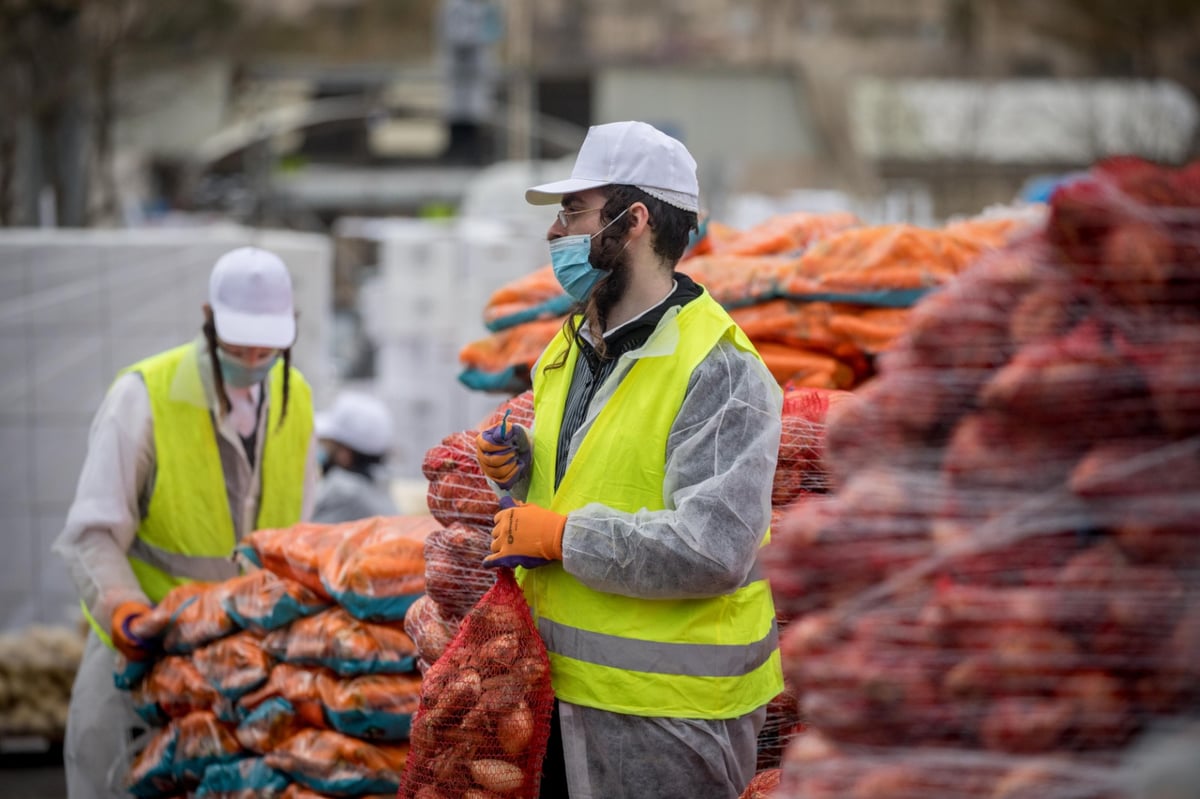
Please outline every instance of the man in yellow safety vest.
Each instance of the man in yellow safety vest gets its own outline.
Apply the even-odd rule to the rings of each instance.
[[[534,204],[562,204],[548,232],[552,269],[577,307],[533,368],[534,429],[500,425],[477,436],[477,456],[485,475],[518,502],[496,515],[490,564],[520,566],[519,579],[548,652],[557,703],[542,782],[542,797],[737,797],[754,775],[757,736],[765,719],[765,707],[783,688],[774,610],[768,584],[755,563],[769,531],[771,492],[781,430],[781,391],[746,336],[703,288],[674,270],[697,223],[699,201],[695,162],[682,143],[643,122],[618,122],[590,128],[569,179],[530,188],[525,199]]]
[[[54,548],[65,560],[80,593],[84,614],[92,627],[72,692],[63,753],[70,798],[128,796],[120,782],[134,730],[140,725],[127,692],[114,685],[114,649],[134,661],[148,657],[147,645],[128,626],[176,586],[189,581],[222,581],[239,573],[231,555],[238,540],[257,528],[289,526],[308,516],[318,475],[310,388],[289,360],[296,329],[290,274],[282,260],[272,252],[245,246],[221,256],[211,272],[202,333],[191,342],[147,358],[121,371],[94,417],[75,499]]]

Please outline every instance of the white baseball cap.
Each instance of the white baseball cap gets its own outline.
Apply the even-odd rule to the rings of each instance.
[[[339,394],[330,409],[315,414],[314,427],[318,438],[332,440],[360,453],[370,456],[380,456],[386,453],[392,445],[394,432],[391,414],[383,403],[370,395],[357,392],[344,392]]]
[[[529,188],[525,194],[527,202],[534,205],[547,205],[561,202],[562,195],[615,184],[632,185],[665,202],[687,211],[699,212],[697,164],[684,145],[676,139],[643,122],[623,121],[590,127],[579,152],[570,178]]]
[[[210,276],[209,303],[212,309],[217,336],[223,341],[233,345],[276,348],[289,348],[295,340],[296,330],[291,280],[284,262],[274,253],[254,247],[243,247],[228,252],[216,261]]]

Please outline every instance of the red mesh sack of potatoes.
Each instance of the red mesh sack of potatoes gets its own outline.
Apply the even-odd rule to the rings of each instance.
[[[741,795],[739,799],[772,799],[775,795],[775,791],[779,787],[781,779],[781,772],[779,768],[771,768],[758,771]]]
[[[482,565],[483,559],[489,555],[491,542],[490,527],[486,530],[462,524],[453,524],[430,535],[424,545],[426,591],[428,596],[435,601],[444,617],[461,618],[471,610],[494,583],[496,570]]]
[[[404,620],[404,631],[413,639],[419,654],[416,665],[418,670],[423,674],[440,658],[452,641],[459,628],[461,618],[446,615],[435,600],[427,594],[418,599],[409,609]]]
[[[498,498],[487,482],[477,462],[474,442],[477,430],[465,430],[448,435],[437,445],[427,450],[421,467],[428,482],[427,503],[431,516],[443,525],[464,524],[490,530],[494,515],[499,511]]]
[[[526,391],[501,403],[479,422],[478,429],[461,430],[448,435],[437,445],[427,450],[422,463],[422,471],[429,484],[427,499],[428,509],[435,520],[448,527],[456,524],[470,526],[490,534],[494,515],[499,511],[498,498],[484,476],[476,460],[475,439],[479,432],[499,424],[507,418],[508,423],[531,427],[533,420],[532,391]],[[470,604],[459,615],[470,609]]]
[[[762,557],[779,613],[789,620],[780,644],[784,675],[795,688],[807,731],[791,739],[783,755],[779,798],[855,797],[1131,799],[1155,795],[1172,750],[1188,748],[1185,763],[1194,769],[1195,739],[1171,743],[1172,730],[1193,721],[1200,703],[1200,357],[1200,167],[1173,170],[1120,158],[1057,191],[1044,228],[989,255],[914,308],[910,327],[880,361],[879,374],[827,423],[824,456],[831,493],[788,507]]]
[[[533,423],[533,395],[531,390],[517,395],[501,403],[478,424],[479,430],[485,430],[498,424],[507,416],[509,424],[520,424],[530,428]]]
[[[826,416],[831,406],[835,407],[851,396],[850,392],[821,388],[801,387],[790,383],[784,387],[784,397],[780,447],[772,494],[772,507],[783,507],[812,495],[827,493],[829,478],[823,464],[823,457]]]
[[[466,618],[446,653],[424,675],[419,709],[412,722],[411,749],[397,799],[467,796],[472,793],[537,798],[554,699],[550,682],[548,658],[520,588],[509,569],[499,569],[497,581]]]

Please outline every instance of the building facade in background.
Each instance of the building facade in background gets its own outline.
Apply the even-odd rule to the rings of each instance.
[[[80,29],[106,47],[75,49],[98,54],[71,86],[106,85],[96,77],[111,75],[111,91],[92,100],[30,84],[29,74],[76,75],[75,71],[7,64],[0,78],[29,107],[0,121],[0,224],[54,224],[83,206],[46,190],[53,131],[29,134],[34,98],[69,97],[79,146],[66,150],[90,155],[90,165],[71,161],[65,191],[89,183],[91,224],[139,224],[142,214],[178,209],[230,215],[243,222],[327,230],[340,214],[415,214],[456,208],[472,170],[503,160],[542,160],[572,153],[589,124],[646,114],[647,97],[655,98],[654,121],[707,150],[714,192],[775,194],[800,189],[836,190],[867,198],[927,189],[938,217],[1008,199],[1031,175],[1080,168],[1106,152],[1087,141],[1064,159],[1003,161],[953,157],[894,158],[863,143],[881,117],[912,92],[874,93],[878,81],[959,81],[971,92],[1008,81],[1073,81],[1060,89],[1093,93],[1093,80],[1125,81],[1117,93],[1175,94],[1194,107],[1200,83],[1200,3],[1193,0],[1059,0],[661,0],[256,0],[252,3],[205,0],[190,4],[186,24],[148,17],[141,29]],[[1157,159],[1198,152],[1196,129],[1183,122],[1118,144]],[[237,18],[202,11],[209,8],[242,8]],[[745,88],[744,96],[728,97],[730,80]],[[865,97],[886,98],[883,108],[871,108]],[[776,97],[764,111],[755,98]],[[1027,84],[1011,83],[994,97]]]

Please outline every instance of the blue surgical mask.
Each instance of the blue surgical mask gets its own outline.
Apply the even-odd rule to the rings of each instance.
[[[250,366],[226,353],[218,347],[217,354],[224,383],[232,388],[246,388],[261,383],[266,377],[279,358],[278,353],[268,360],[258,365]]]
[[[577,302],[586,302],[596,282],[607,273],[594,267],[589,263],[591,237],[587,233],[558,238],[549,242],[550,257],[555,277],[568,295]]]
[[[594,234],[581,234],[560,237],[549,241],[549,251],[554,275],[566,293],[578,303],[586,302],[597,281],[608,273],[604,270],[598,269],[590,264],[590,248],[592,239],[624,215],[628,208]]]

